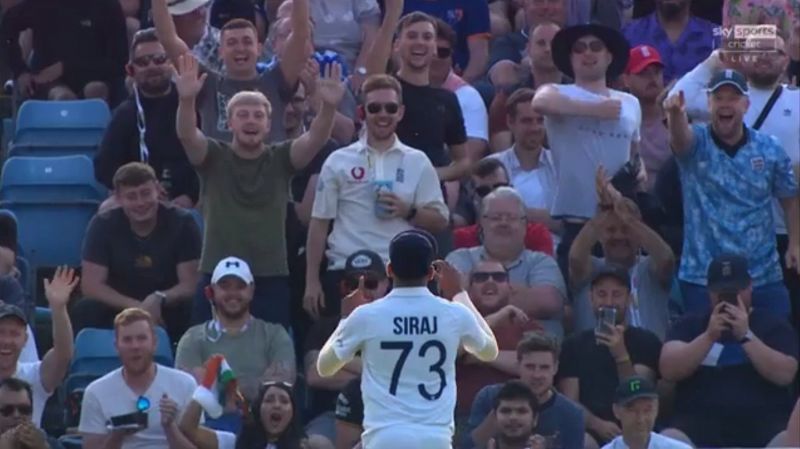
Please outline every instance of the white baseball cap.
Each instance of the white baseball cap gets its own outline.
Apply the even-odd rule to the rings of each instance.
[[[234,276],[242,280],[247,284],[251,284],[255,281],[248,264],[241,259],[234,257],[227,257],[219,262],[215,268],[212,275],[211,281],[212,285],[217,283],[223,278],[227,276]]]
[[[171,15],[182,15],[187,14],[209,3],[210,0],[168,0],[168,10]]]

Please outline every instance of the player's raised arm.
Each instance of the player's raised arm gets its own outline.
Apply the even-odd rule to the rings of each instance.
[[[478,326],[477,335],[468,329],[463,340],[465,350],[480,360],[486,362],[496,359],[499,353],[499,349],[493,331],[475,306],[462,286],[460,273],[451,265],[444,261],[440,260],[433,263],[436,268],[439,285],[443,295],[457,303],[464,305],[473,315]]]
[[[333,333],[321,349],[317,362],[317,371],[321,377],[330,377],[334,375],[353,359],[356,353],[361,347],[363,340],[363,330],[366,323],[363,318],[363,314],[353,313],[358,307],[366,302],[364,291],[364,279],[362,275],[359,279],[359,287],[343,299],[341,306],[341,321]]]

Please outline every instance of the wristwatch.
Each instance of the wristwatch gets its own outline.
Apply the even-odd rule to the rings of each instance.
[[[751,330],[748,329],[748,330],[741,340],[739,340],[739,343],[742,344],[746,343],[750,341],[755,337]]]
[[[162,291],[155,291],[154,293],[160,300],[160,304],[163,309],[167,299],[167,294]]]

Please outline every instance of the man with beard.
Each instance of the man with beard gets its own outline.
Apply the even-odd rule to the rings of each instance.
[[[203,191],[205,234],[200,271],[209,274],[220,259],[232,254],[252,264],[256,287],[251,307],[255,317],[289,326],[290,314],[285,228],[290,179],[296,172],[306,167],[330,139],[336,107],[342,99],[345,89],[341,79],[341,67],[337,64],[327,65],[325,76],[318,80],[317,89],[322,105],[307,131],[297,138],[274,144],[265,143],[272,123],[282,122],[271,117],[283,118],[283,108],[275,109],[263,93],[256,91],[242,91],[234,95],[225,106],[228,126],[233,130],[233,140],[230,144],[210,138],[197,128],[196,103],[208,75],[200,75],[199,63],[188,52],[179,59],[177,84],[179,96],[177,131],[188,157],[205,186]],[[192,321],[199,324],[212,317],[207,302],[196,297]]]
[[[108,188],[113,189],[113,176],[122,165],[136,161],[146,163],[153,167],[161,185],[163,198],[180,207],[191,208],[196,203],[199,193],[199,183],[176,134],[175,125],[178,96],[171,79],[173,68],[154,30],[150,28],[137,32],[132,41],[127,72],[134,79],[133,94],[117,107],[106,130],[98,152],[94,159],[96,179]],[[117,205],[112,196],[102,208]]]
[[[656,0],[656,11],[647,16],[634,20],[623,28],[623,33],[632,46],[646,45],[656,48],[663,59],[665,84],[680,77],[692,69],[709,55],[717,45],[714,45],[719,39],[714,36],[714,31],[718,25],[690,14],[691,0]]]
[[[502,387],[498,393],[494,409],[497,432],[495,436],[488,441],[486,449],[528,449],[532,447],[543,447],[538,444],[540,436],[533,433],[537,422],[539,405],[535,395],[528,386],[519,381],[509,381]]]
[[[631,49],[629,63],[624,76],[624,81],[630,93],[638,99],[642,113],[642,119],[640,131],[642,138],[640,149],[641,158],[647,173],[646,187],[648,191],[652,189],[660,169],[671,156],[671,152],[668,146],[668,136],[663,109],[659,101],[664,89],[664,65],[658,50],[653,47],[645,45],[641,45]]]
[[[156,364],[153,360],[157,345],[156,326],[149,314],[141,309],[131,308],[122,311],[115,319],[114,341],[122,366],[89,384],[84,393],[78,430],[81,434],[83,447],[87,449],[188,449],[193,447],[179,429],[177,423],[180,419],[164,420],[162,414],[176,412],[170,403],[177,403],[178,410],[183,410],[190,401],[197,385],[193,377],[179,370]],[[112,419],[127,421],[128,425],[117,427],[112,424]],[[131,429],[133,423],[138,424]]]
[[[558,387],[562,394],[583,406],[587,433],[587,447],[592,447],[596,444],[604,444],[621,434],[621,430],[615,419],[612,409],[614,394],[620,380],[637,374],[656,382],[661,344],[656,335],[649,331],[632,325],[629,321],[627,312],[632,300],[630,287],[631,283],[627,268],[610,265],[594,274],[590,287],[590,298],[595,315],[612,315],[615,321],[604,321],[602,326],[577,333],[565,340],[560,359]]]
[[[637,99],[629,94],[608,88],[607,84],[623,72],[629,57],[629,44],[618,31],[598,25],[579,25],[563,29],[553,38],[552,47],[553,60],[561,72],[575,80],[573,85],[545,85],[538,90],[532,102],[535,112],[544,115],[548,141],[558,169],[558,186],[551,213],[554,218],[564,220],[564,231],[557,252],[561,271],[567,273],[567,259],[570,246],[584,223],[594,216],[597,210],[597,197],[594,193],[594,177],[599,166],[604,166],[610,176],[614,176],[631,160],[637,158],[640,136],[641,110]]]
[[[33,408],[33,387],[26,381],[11,377],[0,381],[0,449],[63,449],[62,445],[54,438],[47,436],[32,422]],[[3,444],[10,444],[8,447]]]
[[[554,379],[558,370],[559,346],[552,337],[538,333],[530,333],[518,344],[516,350],[516,359],[520,381],[529,387],[536,397],[539,407],[535,429],[535,433],[546,438],[550,444],[545,447],[564,449],[584,449],[584,414],[580,406],[554,389]],[[484,448],[489,439],[497,433],[497,416],[492,412],[499,392],[504,384],[487,385],[479,391],[473,403],[466,433],[470,438],[463,442],[462,449]]]
[[[762,52],[752,52],[740,57],[747,80],[750,104],[744,116],[744,121],[748,126],[775,137],[789,156],[796,175],[800,175],[800,126],[786,126],[790,123],[797,124],[800,120],[800,91],[781,82],[789,62],[784,41],[780,36],[774,39],[774,49]],[[684,92],[687,113],[691,119],[699,121],[708,121],[710,117],[707,100],[703,94],[703,90],[714,73],[727,67],[730,57],[716,51],[704,61],[677,82],[671,93]],[[793,322],[800,323],[800,275],[786,266],[785,259],[781,258],[784,281],[793,300]],[[785,219],[779,201],[773,200],[773,216],[779,254],[784,254],[788,248],[789,237]],[[767,106],[773,96],[777,97],[768,111]],[[759,120],[763,111],[767,111],[763,120]],[[755,126],[760,121],[760,127]]]
[[[306,277],[304,308],[315,320],[321,315],[339,315],[339,285],[347,257],[358,250],[369,249],[379,254],[388,261],[390,240],[399,233],[416,227],[435,232],[445,229],[448,223],[449,211],[444,203],[437,176],[432,164],[423,152],[404,144],[395,132],[406,111],[400,82],[388,75],[372,75],[362,84],[366,129],[358,142],[333,152],[325,162],[319,177],[308,235]],[[321,283],[320,270],[324,252],[327,262],[327,270]],[[327,234],[332,221],[333,231]]]
[[[526,332],[542,329],[537,323],[529,318],[527,314],[517,306],[510,304],[511,290],[508,273],[502,263],[485,259],[477,265],[469,275],[468,293],[474,301],[476,307],[494,332],[499,350],[498,358],[488,362],[482,362],[467,354],[462,354],[456,365],[456,381],[458,388],[456,414],[465,421],[475,396],[482,387],[490,383],[501,383],[511,379],[517,374],[517,365],[515,349]]]
[[[234,257],[228,257],[218,263],[212,276],[211,283],[205,291],[214,311],[214,319],[192,327],[181,338],[176,351],[176,367],[193,375],[199,383],[205,373],[203,366],[212,355],[222,354],[236,375],[241,392],[248,401],[256,397],[259,387],[264,381],[273,380],[295,383],[295,356],[293,343],[286,330],[280,325],[266,322],[250,315],[250,304],[253,299],[254,279],[247,262]]]
[[[787,268],[800,272],[800,202],[797,179],[789,158],[777,139],[745,125],[745,115],[750,104],[748,85],[743,75],[731,69],[725,69],[710,77],[707,96],[711,117],[710,125],[689,125],[686,110],[685,92],[680,91],[665,101],[670,133],[670,144],[679,166],[682,184],[685,227],[683,250],[678,278],[681,282],[684,304],[688,311],[709,311],[708,293],[706,289],[706,269],[713,258],[725,252],[746,253],[753,282],[753,307],[767,309],[786,318],[790,315],[789,293],[783,283],[775,237],[772,203],[774,197],[780,201],[787,221],[788,245],[785,255]]]
[[[640,211],[633,201],[619,196],[613,203],[601,204],[602,211],[586,224],[573,242],[569,258],[570,280],[573,293],[573,309],[574,329],[579,332],[595,328],[596,318],[589,297],[589,283],[595,273],[610,265],[619,266],[629,271],[631,280],[630,290],[632,298],[631,307],[626,312],[630,324],[651,331],[663,341],[669,325],[669,306],[671,288],[675,269],[675,257],[666,242],[642,221]],[[604,258],[593,257],[591,251],[598,241],[602,246]],[[602,186],[602,175],[598,174],[598,185]],[[597,190],[606,190],[602,187]]]

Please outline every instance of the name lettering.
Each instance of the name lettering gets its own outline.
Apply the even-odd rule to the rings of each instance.
[[[393,333],[396,335],[435,335],[438,331],[437,317],[419,317],[413,316],[411,317],[395,317],[393,320],[394,326]]]

